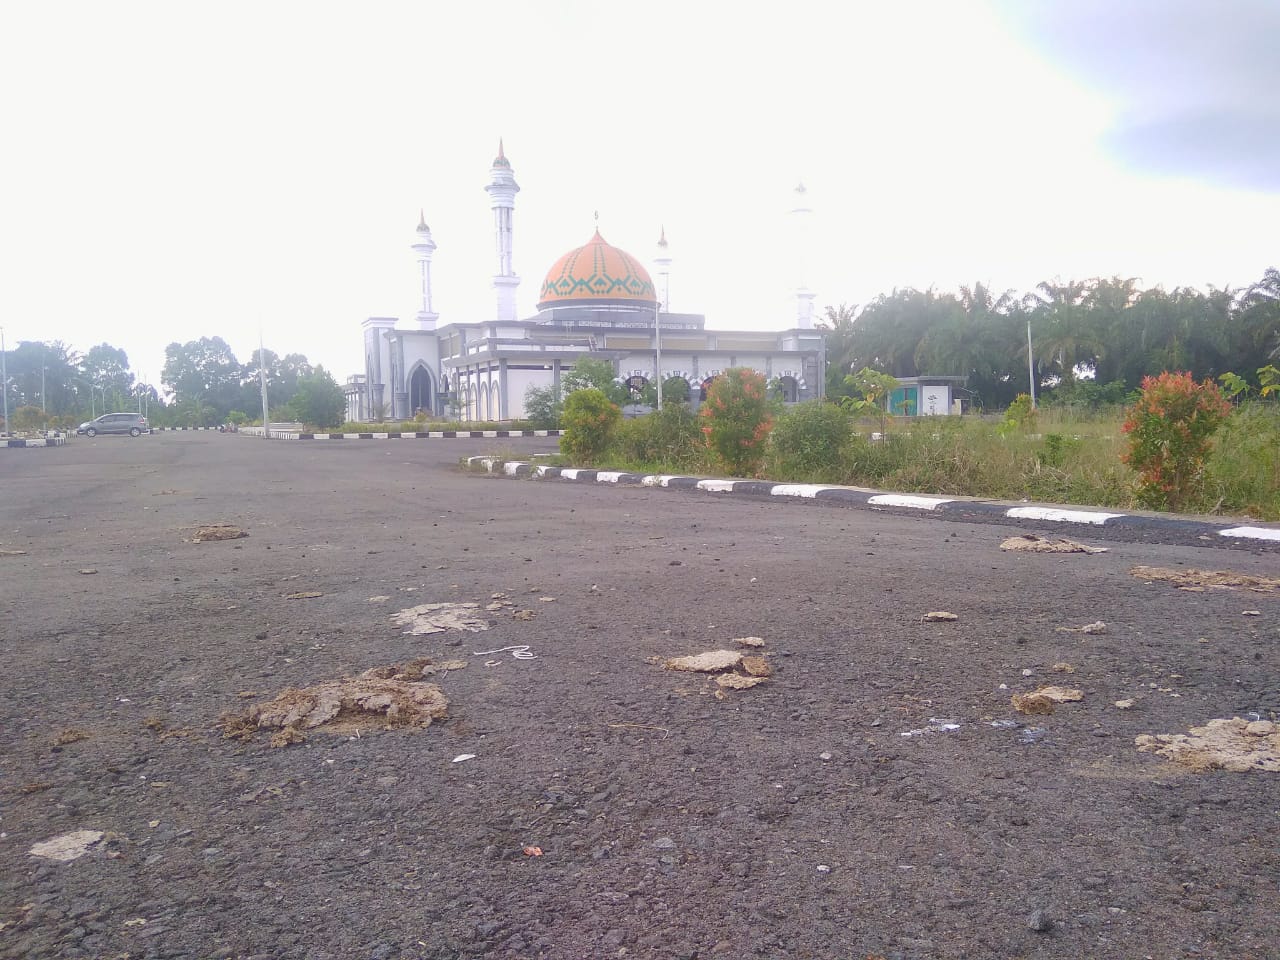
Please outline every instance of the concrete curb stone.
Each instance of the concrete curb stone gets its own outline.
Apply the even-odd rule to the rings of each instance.
[[[706,478],[555,467],[478,455],[464,460],[467,469],[517,477],[649,486],[761,498],[810,499],[869,509],[944,514],[957,519],[965,517],[1018,520],[1033,528],[1056,530],[1068,526],[1084,530],[1095,528],[1122,530],[1141,541],[1158,541],[1165,537],[1269,543],[1280,545],[1280,525],[1220,521],[1216,522],[1173,515],[1169,517],[1037,504],[1020,504],[955,497],[933,497],[915,494],[897,494],[837,485],[780,483],[771,481]]]

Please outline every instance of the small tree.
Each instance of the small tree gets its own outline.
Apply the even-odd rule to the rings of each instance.
[[[40,407],[32,405],[23,405],[12,411],[13,429],[18,430],[33,430],[40,426],[44,423],[45,417]]]
[[[578,390],[592,388],[599,390],[612,402],[619,405],[630,402],[629,390],[617,381],[613,366],[609,361],[585,357],[580,357],[562,377],[562,392],[565,397]]]
[[[844,386],[851,394],[839,398],[840,405],[856,417],[874,414],[878,414],[881,421],[881,435],[887,433],[887,415],[888,397],[899,385],[899,381],[892,376],[864,366],[859,372],[847,375],[844,379]]]
[[[747,475],[757,471],[765,453],[765,441],[772,426],[773,419],[765,378],[759,372],[746,368],[730,368],[714,379],[699,413],[704,420],[703,431],[708,447],[714,456],[730,474]]]
[[[564,431],[560,439],[561,452],[576,462],[588,464],[599,458],[609,446],[613,431],[621,418],[621,409],[598,389],[589,387],[572,391],[565,400],[562,421]]]
[[[299,377],[297,391],[286,406],[290,416],[296,421],[321,427],[337,426],[342,423],[345,415],[346,401],[342,388],[323,367],[317,367],[314,373]]]
[[[838,479],[843,454],[851,439],[852,429],[849,413],[840,405],[817,400],[810,400],[795,405],[780,416],[770,435],[771,478],[776,467],[779,479],[809,479],[833,481]]]
[[[1188,372],[1165,372],[1156,377],[1146,376],[1142,381],[1139,399],[1129,413],[1122,428],[1129,438],[1129,449],[1122,459],[1138,472],[1138,498],[1146,505],[1162,509],[1177,509],[1187,502],[1200,485],[1205,464],[1210,452],[1210,438],[1230,412],[1230,405],[1219,387],[1209,380],[1197,384]]]
[[[524,403],[525,417],[538,429],[553,429],[559,426],[563,410],[563,400],[559,389],[554,385],[543,387],[531,385],[525,392]]]

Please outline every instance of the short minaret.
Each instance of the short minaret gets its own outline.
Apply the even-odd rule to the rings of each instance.
[[[421,210],[420,219],[411,248],[415,254],[419,265],[421,302],[416,317],[417,329],[431,331],[436,329],[438,315],[433,308],[431,278],[431,259],[436,247]]]
[[[812,212],[804,184],[800,183],[793,192],[793,203],[791,212],[793,240],[795,251],[796,285],[795,293],[796,301],[796,327],[804,329],[812,329],[814,324],[814,304],[815,294],[809,289],[807,276],[810,247],[810,235]]]
[[[669,245],[665,235],[665,226],[661,230],[661,235],[657,245],[657,251],[654,258],[655,269],[661,280],[661,310],[666,313],[670,313],[669,292],[669,281],[672,258],[669,251]]]
[[[517,320],[516,291],[520,278],[514,274],[512,257],[513,241],[513,214],[515,194],[521,190],[514,178],[510,164],[506,157],[500,140],[498,155],[493,162],[490,172],[490,182],[484,189],[490,194],[494,220],[498,270],[492,281],[497,297],[497,319],[501,322],[508,322]]]

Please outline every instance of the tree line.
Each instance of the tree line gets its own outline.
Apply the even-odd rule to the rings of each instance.
[[[131,369],[126,351],[103,342],[81,354],[63,341],[21,341],[5,355],[7,400],[14,429],[50,425],[67,427],[105,412],[141,410],[155,426],[210,426],[226,422],[244,422],[261,417],[260,367],[265,365],[268,399],[272,418],[296,420],[319,426],[337,425],[345,418],[345,399],[341,387],[322,366],[313,366],[302,353],[280,355],[270,350],[256,351],[248,361],[241,363],[221,337],[204,337],[184,343],[168,344],[160,380],[163,390],[141,380]]]
[[[907,288],[881,296],[862,307],[826,307],[824,327],[827,331],[827,393],[832,399],[857,392],[845,377],[867,367],[897,377],[962,374],[980,406],[1002,408],[1029,389],[1028,322],[1037,393],[1060,401],[1119,402],[1146,377],[1166,370],[1189,371],[1197,381],[1233,373],[1256,383],[1258,369],[1280,361],[1280,271],[1270,267],[1258,282],[1241,289],[1210,287],[1206,292],[1188,287],[1139,289],[1136,280],[1117,277],[1042,283],[1021,297],[1013,291],[995,292],[980,282],[955,293]]]

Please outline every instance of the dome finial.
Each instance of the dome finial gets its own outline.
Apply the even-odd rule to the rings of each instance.
[[[665,248],[668,246],[668,242],[665,236],[665,225],[661,225],[661,232],[660,239],[658,242],[658,246],[661,248]]]
[[[493,167],[506,168],[510,168],[510,162],[505,156],[503,139],[500,136],[498,154],[493,163]]]
[[[429,232],[429,228],[425,221],[424,209],[420,208],[420,221],[417,230],[420,232]]]

